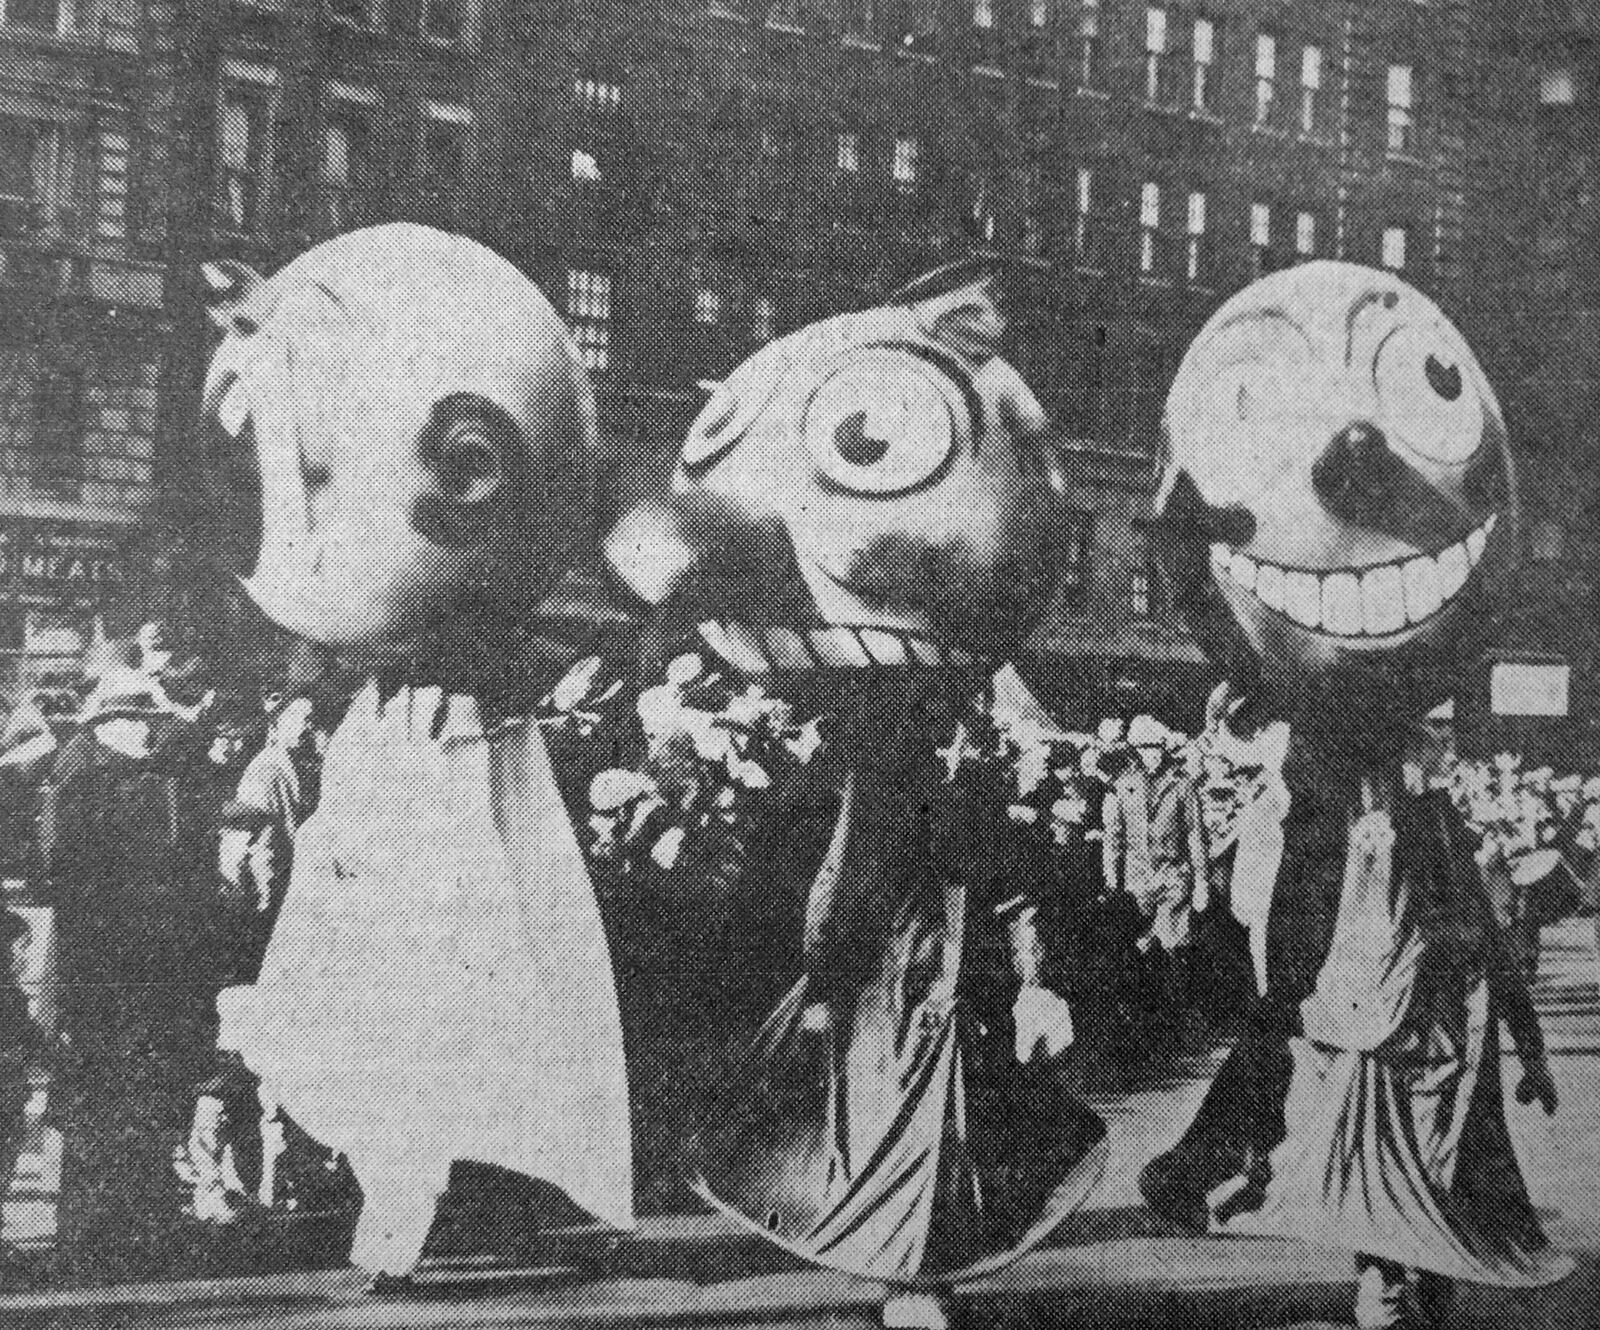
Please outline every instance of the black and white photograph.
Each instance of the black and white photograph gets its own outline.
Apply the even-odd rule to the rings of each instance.
[[[605,1330],[1584,1330],[1600,1291],[1600,0],[0,0],[0,1324],[18,1330]]]

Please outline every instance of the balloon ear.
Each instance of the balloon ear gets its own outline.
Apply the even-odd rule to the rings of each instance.
[[[415,500],[412,526],[430,542],[450,549],[474,546],[483,538],[486,519],[496,497],[510,487],[523,459],[523,443],[517,425],[503,409],[474,393],[451,394],[436,404],[417,441],[418,458],[434,483]]]
[[[989,274],[980,279],[951,291],[919,301],[915,306],[920,327],[933,340],[966,359],[984,362],[999,355],[1007,321],[1001,306],[997,279]]]
[[[207,317],[223,331],[255,332],[261,321],[262,311],[256,309],[266,281],[259,272],[247,264],[232,259],[202,264],[201,273],[207,289]]]

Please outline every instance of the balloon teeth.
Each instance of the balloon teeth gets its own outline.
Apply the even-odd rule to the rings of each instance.
[[[1260,562],[1224,546],[1211,546],[1211,557],[1216,574],[1254,595],[1267,608],[1287,616],[1301,625],[1341,637],[1383,637],[1429,620],[1462,591],[1481,559],[1498,520],[1493,516],[1466,538],[1436,553],[1373,567],[1318,571],[1283,568]]]
[[[976,668],[985,664],[975,653],[956,647],[943,646],[919,635],[888,628],[835,626],[799,631],[785,627],[753,628],[743,623],[707,620],[696,626],[701,641],[725,663],[744,674],[801,673],[818,669],[915,668]]]

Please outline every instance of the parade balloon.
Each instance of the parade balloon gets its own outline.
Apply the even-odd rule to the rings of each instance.
[[[670,506],[634,509],[611,533],[606,549],[619,573],[645,600],[703,612],[700,635],[724,660],[750,674],[890,668],[938,669],[1002,655],[1038,619],[1052,592],[1053,458],[1040,441],[1046,414],[1015,369],[997,353],[1003,323],[987,282],[923,299],[830,318],[778,339],[747,360],[714,391],[691,427],[673,478]]]
[[[536,287],[510,264],[469,239],[397,223],[358,231],[319,244],[267,279],[237,262],[210,265],[211,317],[225,332],[204,385],[204,410],[254,456],[259,487],[260,539],[239,568],[250,596],[283,627],[329,645],[368,643],[414,630],[472,601],[514,611],[548,588],[581,537],[592,531],[595,410],[591,390],[563,322]]]
[[[1157,500],[1158,531],[1178,599],[1214,661],[1247,676],[1255,670],[1280,709],[1303,713],[1338,697],[1344,723],[1409,717],[1451,691],[1485,621],[1482,591],[1508,566],[1515,544],[1514,486],[1506,429],[1493,391],[1465,338],[1431,300],[1392,274],[1345,263],[1314,262],[1258,280],[1225,302],[1198,334],[1177,371],[1165,412],[1166,470]]]

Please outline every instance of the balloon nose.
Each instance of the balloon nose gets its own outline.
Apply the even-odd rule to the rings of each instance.
[[[1349,422],[1335,434],[1313,466],[1313,486],[1323,505],[1336,514],[1348,518],[1357,517],[1383,496],[1393,460],[1385,432],[1367,419]]]

